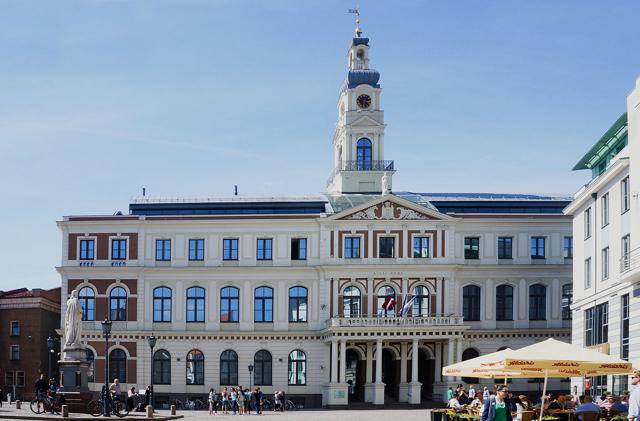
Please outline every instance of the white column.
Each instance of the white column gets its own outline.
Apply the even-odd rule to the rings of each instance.
[[[376,344],[376,364],[375,383],[381,383],[382,381],[382,339],[377,339]]]
[[[346,381],[346,339],[343,339],[340,344],[340,374],[338,382],[341,383],[339,382],[345,383]]]
[[[462,343],[460,339],[456,339],[456,362],[461,362],[462,360]]]
[[[331,383],[338,383],[337,375],[338,377],[338,342],[336,338],[333,338],[331,344]]]
[[[412,344],[412,371],[411,382],[414,383],[418,381],[418,339],[413,339]]]
[[[366,345],[366,378],[365,383],[371,383],[372,379],[373,367],[373,344],[369,342]]]
[[[448,351],[447,360],[447,365],[452,365],[454,362],[454,341],[453,339],[449,339],[447,343],[447,353]]]
[[[407,347],[408,343],[406,342],[401,342],[401,359],[400,378],[400,382],[404,384],[407,380]]]

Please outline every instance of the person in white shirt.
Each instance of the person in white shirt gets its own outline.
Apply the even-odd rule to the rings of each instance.
[[[448,402],[448,407],[456,410],[457,411],[461,410],[462,409],[462,405],[460,404],[458,398],[460,398],[456,395],[454,395],[452,399]]]
[[[474,385],[470,385],[468,393],[468,395],[470,399],[474,399],[475,395],[476,395],[476,391]]]
[[[629,404],[628,419],[637,421],[640,420],[640,370],[635,370],[632,376],[632,384],[634,388],[629,398]]]
[[[483,390],[483,399],[485,400],[489,399],[490,395],[490,392],[486,386],[485,386]]]

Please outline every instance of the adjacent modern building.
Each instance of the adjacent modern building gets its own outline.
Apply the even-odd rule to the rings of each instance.
[[[633,180],[640,180],[640,78],[628,97],[627,110],[605,133],[575,166],[573,170],[591,170],[591,180],[576,193],[572,202],[565,210],[566,215],[573,216],[574,253],[572,314],[573,318],[572,340],[574,344],[596,348],[604,352],[633,362],[634,366],[640,364],[640,326],[632,324],[631,320],[640,320],[640,218],[637,187],[633,187]],[[599,394],[606,390],[618,393],[629,389],[630,385],[627,376],[600,376],[590,379],[572,379],[577,390]]]
[[[88,347],[87,357],[94,362],[91,386],[96,391],[104,381],[105,357],[109,357],[108,377],[141,388],[153,380],[158,404],[183,396],[202,397],[209,389],[235,385],[259,386],[267,392],[283,389],[291,399],[304,406],[345,405],[355,400],[377,404],[393,401],[416,403],[442,399],[448,386],[463,380],[477,384],[477,380],[442,377],[442,366],[507,347],[519,348],[550,337],[570,341],[573,246],[571,219],[562,213],[570,198],[517,194],[419,193],[392,190],[392,177],[397,167],[384,155],[385,127],[379,73],[370,68],[369,41],[358,30],[348,49],[348,71],[337,102],[338,120],[333,138],[334,163],[325,194],[302,197],[164,199],[140,198],[131,201],[128,215],[68,215],[58,222],[62,235],[61,275],[63,311],[68,295],[76,288],[84,311],[84,338]],[[106,317],[114,322],[107,356],[100,323]],[[513,380],[512,390],[539,390],[539,381]],[[152,355],[146,339],[152,335],[158,339]],[[569,384],[554,380],[551,389],[568,388]]]
[[[23,288],[4,292],[0,290],[0,326],[2,326],[0,337],[0,376],[3,386],[4,393],[11,393],[14,398],[26,399],[33,395],[35,382],[42,373],[47,378],[51,372],[51,377],[57,377],[57,366],[59,346],[58,336],[56,331],[60,326],[60,298],[61,288],[48,290],[36,289],[30,290]],[[48,345],[47,338],[53,339]]]

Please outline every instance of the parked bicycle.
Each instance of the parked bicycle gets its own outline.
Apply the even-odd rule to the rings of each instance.
[[[107,412],[121,418],[126,416],[130,413],[124,402],[119,399],[114,399],[109,393],[107,396]],[[103,386],[103,390],[99,400],[94,400],[90,401],[87,405],[88,412],[95,417],[99,416],[103,414],[104,406],[104,395],[105,391]]]
[[[201,410],[206,409],[204,402],[198,399],[194,400],[191,400],[187,397],[184,402],[180,400],[176,399],[174,403],[176,407],[176,409],[181,410]]]
[[[45,412],[53,412],[59,415],[61,411],[61,397],[59,396],[52,397],[44,393],[40,393],[30,402],[30,409],[36,414],[41,414]]]
[[[294,402],[290,400],[286,400],[285,403],[285,410],[289,411],[292,410],[297,410],[298,408],[298,407]]]

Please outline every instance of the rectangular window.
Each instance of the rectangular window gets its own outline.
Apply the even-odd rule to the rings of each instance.
[[[189,239],[189,261],[204,261],[204,239]]]
[[[25,372],[23,371],[16,371],[15,374],[15,382],[16,386],[20,387],[24,387],[25,385]]]
[[[573,257],[573,237],[569,236],[565,236],[564,238],[563,245],[564,258],[567,259],[572,259]]]
[[[80,260],[92,260],[94,259],[94,255],[95,245],[94,240],[80,240]]]
[[[587,258],[586,260],[585,258],[584,269],[584,281],[585,289],[587,289],[591,287],[591,258]]]
[[[6,371],[5,374],[5,385],[8,386],[13,386],[14,384],[14,372],[10,371]]]
[[[592,308],[585,310],[585,346],[592,346],[608,342],[608,303],[603,303]]]
[[[498,237],[498,259],[512,259],[512,251],[513,237]]]
[[[20,349],[19,345],[11,345],[10,348],[10,360],[12,361],[16,361],[20,360]]]
[[[623,213],[627,212],[630,208],[630,201],[629,194],[630,192],[629,177],[627,177],[621,181],[621,207],[622,213]]]
[[[531,259],[545,259],[545,237],[531,237]]]
[[[607,193],[601,197],[601,226],[604,227],[608,225],[609,223],[609,193]]]
[[[344,241],[345,251],[345,258],[361,258],[360,251],[360,237],[345,237],[345,243]]]
[[[479,243],[480,237],[464,237],[464,255],[465,259],[479,259]]]
[[[155,261],[171,261],[171,239],[156,239],[156,255]]]
[[[585,235],[584,238],[587,239],[591,237],[591,208],[589,208],[584,211],[584,231]]]
[[[629,300],[630,299],[629,294],[626,294],[621,297],[621,359],[625,360],[629,360],[629,323],[630,319],[629,317],[630,313]]]
[[[430,258],[430,237],[422,236],[413,237],[413,258]]]
[[[379,258],[395,258],[395,237],[379,237]]]
[[[621,238],[621,271],[626,271],[630,269],[630,233]]]
[[[111,256],[112,260],[126,260],[127,256],[127,239],[112,239],[111,244],[112,248],[111,249]]]
[[[223,260],[238,260],[238,245],[239,239],[223,239]]]
[[[291,238],[291,260],[307,260],[307,238]]]
[[[15,337],[20,336],[20,322],[18,321],[11,321],[11,325],[10,336]]]
[[[257,239],[257,260],[272,260],[272,239]]]
[[[605,280],[609,278],[609,247],[605,247],[607,248],[602,249],[602,257],[601,262],[602,270],[602,280]]]

